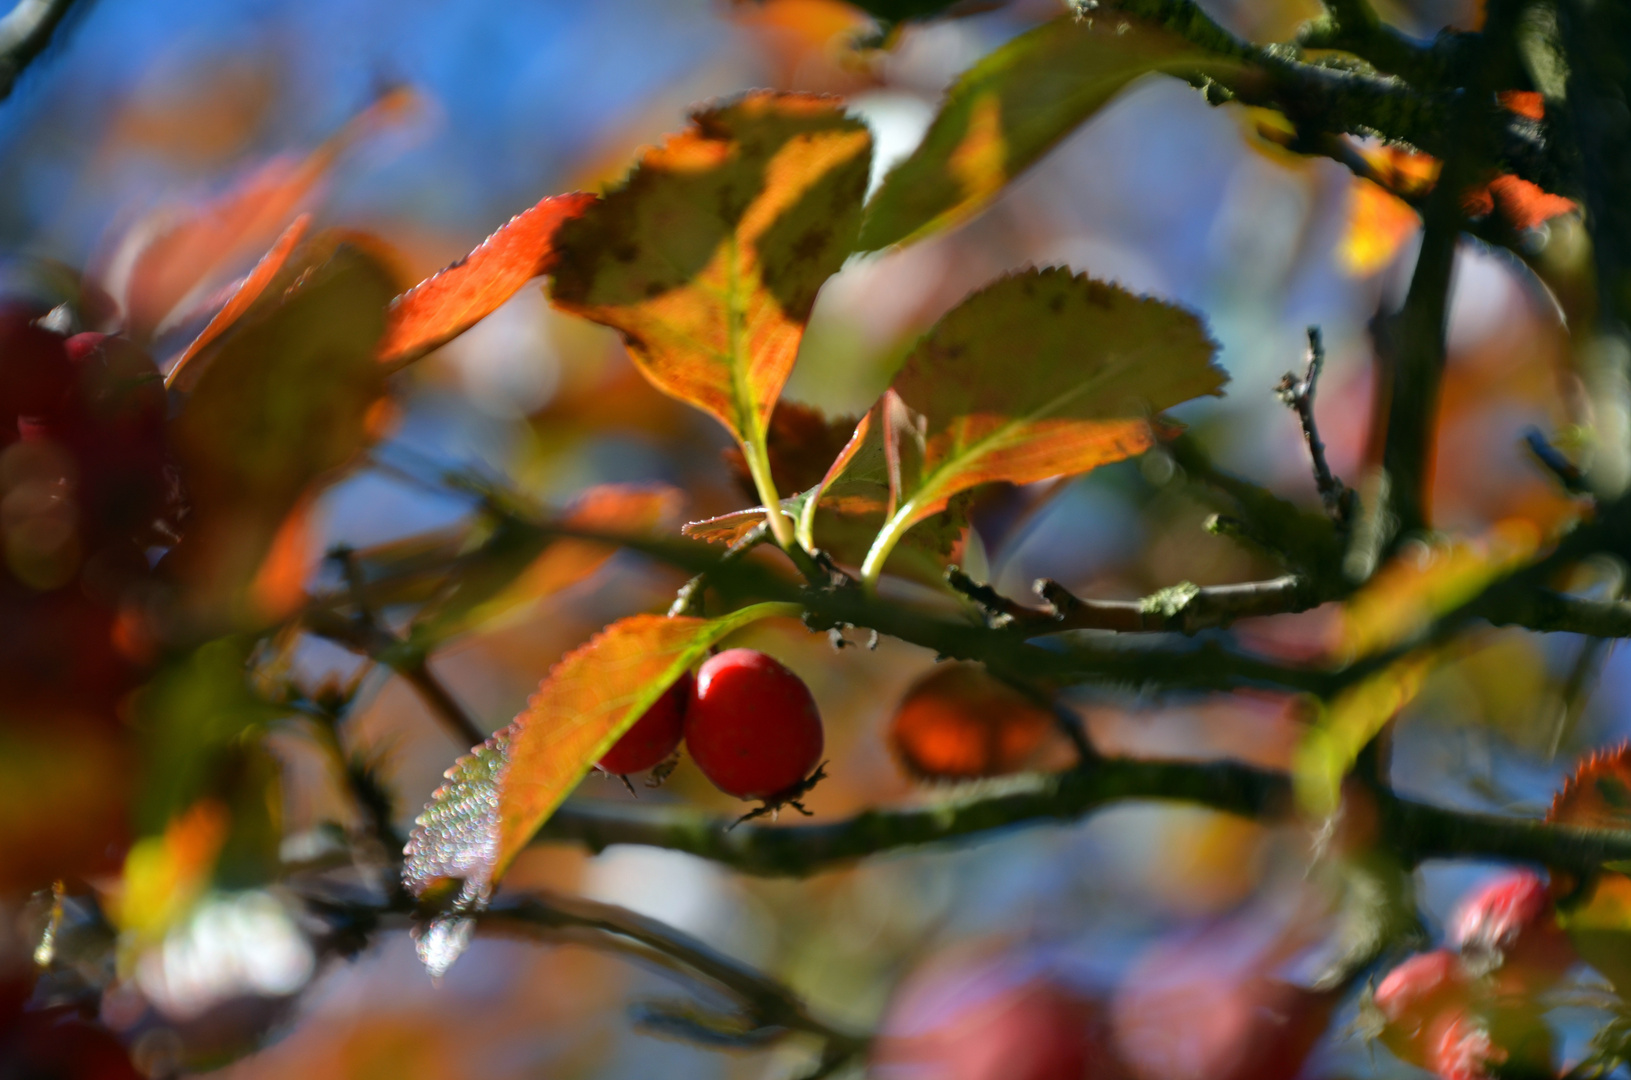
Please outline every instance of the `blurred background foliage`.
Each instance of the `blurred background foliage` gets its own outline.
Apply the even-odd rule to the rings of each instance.
[[[304,200],[323,223],[376,235],[401,282],[422,279],[547,192],[600,188],[701,101],[756,85],[843,94],[874,129],[881,171],[919,139],[947,82],[999,43],[1059,11],[1051,0],[1020,0],[952,20],[900,25],[880,51],[855,45],[878,27],[838,0],[452,3],[447,0],[100,0],[77,7],[57,43],[0,110],[0,243],[12,281],[34,281],[46,265],[106,266],[119,238],[166,207],[229,190],[282,154],[298,162],[394,86],[411,89],[411,103],[347,142]],[[120,980],[101,1008],[152,1076],[221,1065],[238,1078],[783,1076],[797,1053],[722,1054],[634,1031],[625,1005],[674,992],[663,976],[587,949],[480,940],[439,985],[423,975],[405,933],[379,934],[354,958],[317,946],[272,884],[282,863],[320,857],[357,820],[331,783],[334,767],[362,770],[396,797],[380,835],[400,834],[458,750],[407,683],[315,639],[283,642],[288,673],[310,688],[360,682],[342,741],[244,694],[236,675],[247,647],[227,638],[164,673],[137,698],[151,757],[114,920]],[[1298,964],[1307,837],[1194,809],[1124,804],[1072,826],[1031,829],[961,848],[890,855],[804,881],[747,879],[673,851],[539,846],[524,854],[509,883],[580,892],[656,916],[785,979],[834,1020],[908,1034],[953,1020],[969,1033],[932,1052],[947,1061],[1040,1037],[1004,1030],[1004,995],[1042,985],[1059,1015],[1109,993],[1156,995],[1140,1014],[1222,1015],[1215,1002],[1250,1002],[1252,979]],[[855,259],[824,288],[787,396],[836,416],[865,409],[917,335],[968,292],[1009,268],[1062,263],[1207,313],[1231,393],[1178,411],[1221,462],[1307,505],[1314,497],[1299,432],[1271,387],[1301,362],[1305,326],[1321,325],[1329,350],[1320,415],[1335,472],[1358,475],[1373,388],[1368,320],[1403,294],[1418,226],[1413,211],[1330,161],[1291,156],[1263,137],[1252,110],[1210,107],[1181,81],[1142,79],[967,225],[901,251]],[[747,506],[716,424],[648,387],[609,330],[556,314],[532,287],[392,384],[388,440],[313,506],[308,571],[339,580],[313,553],[386,544],[466,519],[472,498],[422,481],[450,472],[487,479],[555,507],[602,483],[665,485],[669,525]],[[1401,789],[1467,808],[1537,811],[1578,752],[1622,737],[1631,669],[1609,646],[1583,661],[1579,638],[1486,630],[1432,674],[1396,731],[1395,778]],[[1508,258],[1467,242],[1456,278],[1434,500],[1440,527],[1476,536],[1520,522],[1543,534],[1570,511],[1521,447],[1528,426],[1565,427],[1574,385],[1555,307]],[[1210,584],[1270,577],[1273,569],[1201,527],[1207,514],[1160,451],[1071,481],[984,492],[964,567],[1015,597],[1044,575],[1080,594],[1131,599],[1182,580]],[[565,590],[476,621],[434,655],[434,669],[488,731],[508,721],[559,655],[620,614],[664,608],[681,578],[627,552]],[[741,636],[805,677],[827,720],[830,779],[807,800],[820,819],[935,798],[892,759],[885,734],[894,704],[934,657],[900,642],[839,653],[795,624],[766,623]],[[1278,695],[1162,701],[1096,689],[1072,696],[1103,751],[1288,765],[1302,718]],[[36,813],[91,820],[124,777],[91,739],[71,759],[7,747],[0,768],[0,822]],[[1302,659],[1336,647],[1344,630],[1328,608],[1238,629],[1266,654]],[[1218,0],[1203,6],[1243,37],[1283,40],[1317,10],[1311,0]],[[1388,1075],[1404,1068],[1368,1051],[1340,1013],[1314,1053],[1313,1075]],[[1480,19],[1474,0],[1398,0],[1383,16],[1421,37]],[[1484,869],[1428,863],[1416,875],[1421,899],[1434,918]],[[651,799],[736,809],[685,765]],[[1183,1046],[1132,1056],[1163,1077],[1250,1075],[1194,1070]],[[576,798],[625,800],[621,785],[590,778]],[[1209,1021],[1147,1037],[1203,1045]],[[1159,998],[1175,977],[1216,997]],[[1067,747],[1041,745],[1032,764],[1068,762]],[[1567,1040],[1588,1028],[1565,1009],[1554,1018]],[[879,1076],[920,1076],[881,1061]]]

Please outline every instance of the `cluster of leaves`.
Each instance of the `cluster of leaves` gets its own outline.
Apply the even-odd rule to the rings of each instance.
[[[1210,97],[1276,111],[1261,127],[1292,151],[1333,156],[1429,222],[1421,265],[1430,266],[1436,214],[1500,240],[1578,207],[1534,184],[1523,149],[1551,135],[1526,79],[1488,85],[1462,145],[1443,134],[1444,75],[1490,81],[1483,69],[1417,57],[1432,86],[1379,75],[1359,34],[1353,61],[1328,65],[1235,41],[1187,3],[1150,1],[1070,13],[1018,36],[958,79],[922,143],[867,197],[873,138],[834,98],[759,90],[703,108],[604,195],[553,194],[506,224],[465,259],[410,289],[373,238],[311,229],[295,211],[346,141],[403,105],[392,97],[307,161],[267,170],[228,199],[133,239],[112,274],[90,277],[7,332],[7,366],[28,338],[67,355],[67,329],[97,325],[100,367],[40,400],[7,398],[0,483],[85,492],[71,511],[76,546],[41,547],[42,526],[8,532],[0,624],[27,628],[44,659],[94,662],[94,672],[30,662],[6,666],[3,774],[32,794],[37,761],[72,760],[47,793],[59,810],[0,799],[0,836],[31,855],[0,866],[0,886],[14,893],[119,869],[105,906],[130,953],[160,940],[212,880],[260,885],[280,873],[270,802],[277,771],[257,737],[274,718],[299,713],[327,741],[383,852],[389,891],[365,916],[416,910],[420,957],[440,975],[484,919],[601,928],[669,953],[748,1002],[739,1042],[772,1027],[820,1036],[827,1070],[859,1054],[865,1042],[819,1024],[777,988],[650,924],[600,911],[495,906],[499,881],[593,766],[669,687],[727,636],[760,619],[786,616],[835,633],[863,626],[961,660],[908,691],[890,736],[908,772],[933,782],[1023,772],[1063,724],[1079,761],[1040,795],[1001,796],[956,813],[812,834],[772,829],[641,836],[750,865],[757,843],[789,852],[778,871],[1037,818],[1076,816],[1112,798],[1169,795],[1263,816],[1296,808],[1319,821],[1368,804],[1380,823],[1370,836],[1343,836],[1337,860],[1505,850],[1503,824],[1445,814],[1437,838],[1415,835],[1368,753],[1477,616],[1553,629],[1572,600],[1547,591],[1552,575],[1620,536],[1613,502],[1563,540],[1534,531],[1428,545],[1410,561],[1390,560],[1412,515],[1375,482],[1358,498],[1326,470],[1312,419],[1316,366],[1284,391],[1303,419],[1326,508],[1314,515],[1212,469],[1164,411],[1223,389],[1215,345],[1196,314],[1060,267],[1008,273],[955,305],[910,348],[886,390],[861,418],[833,422],[780,401],[821,287],[853,256],[913,242],[967,219],[1137,77],[1161,72],[1197,83]],[[541,275],[556,309],[617,329],[644,378],[723,424],[760,505],[686,526],[689,537],[731,544],[725,556],[660,534],[673,500],[656,489],[598,488],[558,515],[540,515],[499,489],[478,489],[483,526],[334,557],[345,586],[310,595],[314,499],[389,428],[390,375],[461,334]],[[1044,609],[1018,604],[952,568],[975,489],[1081,474],[1177,438],[1172,455],[1239,512],[1222,525],[1281,561],[1285,578],[1208,590],[1180,584],[1135,604],[1081,600],[1043,582]],[[671,614],[620,618],[557,663],[513,723],[486,740],[427,671],[425,657],[453,636],[591,574],[620,545],[698,572]],[[1074,683],[1123,682],[1216,691],[1261,685],[1303,695],[1309,717],[1291,778],[1100,758],[1055,696]],[[373,766],[346,760],[335,729],[356,688],[300,688],[279,665],[300,633],[323,635],[402,673],[469,744],[401,847]],[[1212,641],[1136,650],[1041,637],[1075,629],[1189,632],[1329,601],[1345,603],[1342,638],[1318,663],[1286,665]],[[1580,955],[1618,985],[1628,936],[1622,876],[1571,847],[1552,890]],[[1307,1011],[1297,1045],[1227,1075],[1293,1075],[1337,999],[1395,944],[1388,913],[1366,913],[1366,935],[1314,989],[1251,984]],[[1624,830],[1623,760],[1591,762],[1554,808],[1548,842],[1575,826]],[[112,383],[159,384],[151,353],[171,329],[201,324],[162,376],[169,396],[126,417]],[[1444,168],[1350,142],[1372,131],[1435,153]],[[1446,276],[1437,289],[1438,322],[1402,324],[1441,365]],[[1383,413],[1384,460],[1396,463],[1410,418]],[[220,268],[265,248],[250,274],[219,291]],[[137,555],[134,570],[110,578],[98,551]],[[1407,494],[1430,469],[1418,459],[1391,481]],[[139,507],[110,506],[98,491],[146,490]],[[95,439],[56,421],[64,394]],[[907,603],[906,579],[940,590],[930,604]],[[1084,1032],[1096,1030],[1068,1001],[1054,1011]],[[1465,1065],[1470,1079],[1499,1063],[1493,1049]],[[120,780],[149,760],[138,800]],[[743,557],[768,539],[785,559]]]

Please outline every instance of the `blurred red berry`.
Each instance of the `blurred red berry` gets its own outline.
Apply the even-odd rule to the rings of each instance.
[[[803,781],[820,762],[825,740],[819,711],[805,683],[796,675],[764,653],[748,649],[731,649],[711,657],[698,671],[686,710],[684,734],[692,758],[712,783],[722,791],[743,798],[769,799],[788,791]]]
[[[683,735],[685,708],[691,692],[692,676],[687,672],[663,693],[598,762],[598,767],[607,773],[626,774],[647,770],[667,758],[678,746]]]
[[[1566,934],[1558,924],[1546,881],[1532,870],[1517,870],[1500,875],[1463,900],[1452,921],[1451,939],[1475,968],[1497,969],[1504,993],[1543,990],[1562,977],[1577,957]]]
[[[1465,1007],[1471,996],[1471,980],[1457,953],[1441,949],[1411,956],[1387,974],[1373,992],[1373,1002],[1386,1024],[1381,1039],[1400,1059],[1422,1065],[1426,1059],[1428,1030],[1435,1020],[1447,1010],[1459,1010]]]
[[[1098,1001],[1009,957],[983,962],[960,960],[935,962],[906,981],[891,1005],[873,1049],[871,1075],[881,1080],[1123,1080],[1128,1076],[1111,1049],[1103,1009]]]
[[[62,337],[38,326],[35,321],[46,312],[38,307],[17,301],[0,301],[0,446],[17,438],[15,427],[18,418],[38,416],[54,411],[72,388],[73,374],[67,360]]]

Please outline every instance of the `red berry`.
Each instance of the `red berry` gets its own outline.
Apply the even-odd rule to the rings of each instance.
[[[1576,957],[1565,932],[1558,926],[1547,885],[1537,873],[1528,869],[1504,873],[1462,901],[1452,922],[1452,942],[1479,967],[1499,967],[1502,981],[1509,992],[1544,989],[1562,977]]]
[[[607,773],[626,774],[644,771],[664,760],[677,748],[683,735],[685,707],[691,692],[692,677],[687,672],[663,693],[601,759],[597,766]]]
[[[1443,1080],[1492,1080],[1493,1066],[1498,1066],[1507,1060],[1508,1054],[1494,1044],[1486,1027],[1465,1011],[1446,1012],[1434,1025],[1429,1037],[1425,1066]]]
[[[722,791],[743,798],[769,799],[788,791],[805,779],[820,761],[823,748],[823,729],[818,709],[804,681],[772,658],[753,649],[729,649],[707,660],[698,671],[685,718],[685,738],[693,759],[710,781]]]
[[[1466,1005],[1471,993],[1470,978],[1456,953],[1441,949],[1411,956],[1389,972],[1374,991],[1373,1001],[1387,1025],[1382,1034],[1383,1041],[1401,1059],[1417,1064],[1425,1062],[1427,1049],[1423,1044],[1434,1021],[1448,1010],[1458,1011]]]

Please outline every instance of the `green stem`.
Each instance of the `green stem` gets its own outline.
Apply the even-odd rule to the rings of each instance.
[[[742,441],[742,449],[758,494],[766,509],[766,516],[770,529],[778,544],[785,550],[790,551],[799,544],[794,534],[793,524],[782,511],[781,500],[773,480],[763,436]]]
[[[917,506],[914,501],[908,501],[896,511],[877,535],[864,560],[861,570],[862,583],[868,594],[874,592],[885,563],[895,546],[915,522],[914,514]]]

